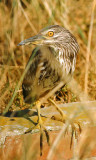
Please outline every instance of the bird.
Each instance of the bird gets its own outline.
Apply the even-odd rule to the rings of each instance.
[[[28,65],[30,63],[30,66],[24,77],[22,85],[24,99],[25,103],[31,104],[35,102],[38,102],[40,98],[41,98],[47,94],[52,90],[62,81],[65,83],[62,87],[69,82],[72,76],[75,69],[76,60],[77,54],[79,50],[79,45],[76,39],[72,33],[70,31],[63,27],[58,25],[52,25],[44,28],[36,35],[30,38],[24,40],[19,43],[18,46],[25,45],[34,45],[36,46],[32,52],[32,53],[27,64]],[[42,122],[40,114],[40,104],[37,103],[39,121],[40,125]],[[65,118],[65,115],[58,106],[58,110]],[[29,61],[31,60],[32,56],[35,51],[35,53],[34,57],[31,62]]]

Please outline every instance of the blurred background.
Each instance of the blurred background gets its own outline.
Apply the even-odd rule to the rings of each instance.
[[[76,68],[74,73],[74,77],[81,87],[83,91],[85,90],[86,78],[85,79],[86,73],[87,53],[88,39],[89,29],[91,18],[92,8],[93,4],[93,0],[61,0],[63,1],[57,0],[13,0],[0,0],[0,104],[1,102],[0,108],[0,112],[2,112],[8,103],[13,93],[14,89],[24,70],[26,64],[31,54],[34,46],[30,46],[32,45],[19,47],[16,45],[21,41],[25,39],[35,35],[43,28],[50,25],[57,24],[62,26],[68,29],[73,33],[77,40],[80,46],[80,50],[78,54],[77,59]],[[91,48],[89,60],[87,64],[89,68],[87,69],[88,75],[87,79],[88,81],[87,88],[87,92],[89,95],[91,100],[96,100],[96,11],[95,11],[92,34]],[[18,92],[16,96],[13,104],[10,109],[14,109],[16,107],[20,108],[25,106],[22,95],[22,87]],[[79,100],[67,87],[65,90],[65,97],[64,102],[70,102]]]
[[[17,44],[23,40],[33,36],[37,34],[41,29],[47,26],[57,24],[62,26],[68,29],[76,38],[80,46],[80,50],[77,56],[76,68],[73,76],[76,81],[80,86],[82,91],[89,96],[88,100],[92,100],[92,101],[96,100],[96,15],[95,0],[0,0],[0,113],[2,113],[6,107],[10,100],[13,94],[15,88],[19,81],[27,63],[32,51],[35,46],[30,46],[32,45],[18,47]],[[20,110],[29,106],[24,103],[22,93],[22,85],[17,93],[13,102],[9,110]],[[59,94],[57,100],[58,98],[59,102],[61,97],[63,99],[63,103],[74,102],[80,101],[80,98],[72,92],[68,86],[66,86],[63,91],[64,91],[64,95]],[[89,132],[90,133],[91,129]]]

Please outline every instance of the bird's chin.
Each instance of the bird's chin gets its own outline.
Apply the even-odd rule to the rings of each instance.
[[[45,41],[44,41],[43,45],[50,47],[54,47],[54,43],[51,42],[47,40]]]

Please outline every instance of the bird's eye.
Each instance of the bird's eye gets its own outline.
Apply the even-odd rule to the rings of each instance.
[[[55,34],[54,33],[53,31],[49,31],[48,34],[49,37],[51,37]]]

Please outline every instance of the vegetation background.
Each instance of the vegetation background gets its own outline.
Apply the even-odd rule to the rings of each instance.
[[[0,109],[0,113],[5,108],[11,97],[13,93],[15,87],[19,79],[32,52],[33,46],[26,46],[18,47],[17,44],[24,39],[28,38],[36,34],[43,28],[46,26],[56,24],[60,25],[70,30],[75,36],[80,46],[80,50],[78,54],[77,59],[76,69],[74,75],[75,79],[80,85],[83,91],[86,89],[86,82],[88,80],[87,87],[87,91],[90,96],[91,100],[96,100],[96,69],[95,71],[96,65],[96,12],[94,12],[94,18],[92,34],[92,38],[90,55],[88,63],[87,60],[88,55],[87,52],[88,40],[89,28],[91,19],[93,0],[61,0],[63,1],[57,0],[43,0],[45,1],[39,0],[20,0],[22,1],[16,0],[1,0],[0,3],[0,102],[1,104]],[[21,107],[24,105],[22,95],[21,89],[20,89],[14,101],[13,107]],[[67,96],[64,102],[77,101],[75,95],[69,94],[69,100]],[[88,72],[86,69],[86,65],[89,65]],[[86,79],[86,71],[88,74],[87,80]]]
[[[33,46],[26,46],[18,47],[17,44],[24,39],[28,38],[35,35],[43,28],[50,25],[57,24],[62,26],[68,29],[73,33],[77,40],[80,46],[80,50],[78,54],[77,59],[76,68],[74,74],[74,78],[81,88],[82,92],[89,96],[89,100],[96,100],[96,7],[95,9],[96,0],[0,0],[0,113],[2,113],[6,107],[10,100],[13,94],[15,87],[19,80],[23,72],[27,62],[32,52]],[[23,100],[22,91],[22,87],[20,87],[12,104],[9,110],[18,110],[27,107]],[[80,100],[79,96],[75,95],[67,86],[64,90],[64,103],[69,102],[75,102]]]

